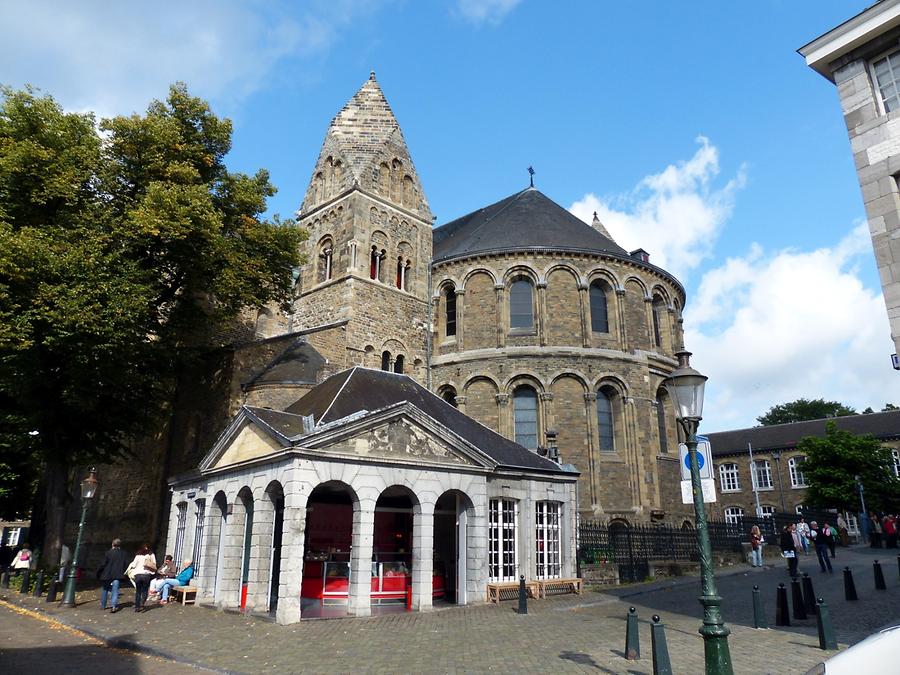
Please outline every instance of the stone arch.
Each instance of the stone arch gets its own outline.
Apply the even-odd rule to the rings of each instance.
[[[487,267],[479,266],[477,267],[469,268],[463,273],[461,287],[467,290],[469,289],[467,288],[470,278],[478,274],[483,274],[489,277],[492,285],[496,285],[497,281],[496,273]]]
[[[585,396],[589,391],[588,384],[582,376],[570,371],[563,371],[552,377],[549,390],[553,397],[549,404],[553,412],[548,422],[557,433],[557,442],[565,462],[574,464],[585,477],[593,476],[593,464],[589,452],[590,426]],[[591,503],[591,496],[588,490],[582,490],[580,507],[585,504],[588,509]]]
[[[476,599],[478,566],[477,566],[479,541],[476,535],[474,502],[466,492],[456,487],[444,491],[436,500],[435,505],[433,547],[433,564],[436,580],[443,571],[443,600],[462,605],[468,604]]]
[[[321,283],[331,279],[333,275],[334,245],[334,240],[331,234],[326,234],[320,238],[316,248],[317,252],[316,266],[317,264],[316,282]]]
[[[230,536],[240,543],[239,547],[234,547],[237,554],[237,560],[226,560],[226,580],[236,580],[238,593],[237,597],[226,598],[225,603],[230,606],[239,606],[244,609],[251,584],[255,585],[257,568],[253,555],[253,531],[255,504],[253,492],[250,486],[244,485],[238,492],[233,504],[232,522],[229,524]]]
[[[678,434],[674,406],[665,387],[661,385],[656,391],[655,404],[656,425],[659,453],[665,454],[674,452],[678,444]]]
[[[544,333],[548,345],[561,346],[582,346],[582,327],[580,306],[579,273],[567,265],[560,264],[553,266],[546,276],[547,281],[544,323],[545,328]],[[565,308],[565,311],[555,311],[554,308]]]
[[[218,490],[213,497],[207,518],[208,520],[205,534],[206,542],[206,553],[203,557],[207,562],[204,568],[204,578],[212,582],[203,586],[212,589],[208,597],[218,605],[222,603],[227,593],[233,589],[227,587],[225,575],[226,561],[226,545],[230,514],[230,510],[227,497],[223,490]]]
[[[654,348],[664,352],[671,352],[671,333],[669,323],[669,316],[667,300],[654,288],[650,307],[651,315],[650,321],[651,329],[652,344]]]
[[[626,347],[629,351],[646,350],[651,348],[650,328],[648,323],[647,290],[643,282],[635,277],[630,277],[625,281],[624,312],[626,327],[627,343]]]
[[[466,398],[466,414],[498,433],[500,428],[498,399],[499,389],[497,384],[490,376],[479,374],[470,378],[464,386],[463,393]]]
[[[452,383],[445,383],[438,386],[436,390],[438,397],[454,407],[458,407],[457,397],[459,389]]]
[[[625,453],[627,440],[625,407],[627,399],[627,389],[622,381],[616,377],[606,376],[599,379],[594,389],[596,396],[594,415],[597,421],[597,435],[595,439],[595,444],[601,456],[605,453]]]
[[[603,280],[609,285],[612,290],[616,290],[622,288],[620,281],[613,271],[604,267],[599,267],[591,270],[587,275],[587,279],[586,280],[588,284],[596,280]]]
[[[496,348],[499,318],[498,300],[494,277],[489,271],[480,268],[465,275],[463,282],[464,297],[461,309],[457,300],[458,331],[462,328],[465,332],[465,349]]]
[[[281,482],[276,479],[270,481],[262,491],[262,495],[256,500],[254,534],[257,544],[256,557],[258,561],[257,567],[256,586],[248,596],[248,608],[252,597],[254,608],[264,608],[269,615],[274,616],[277,609],[282,567],[285,502],[284,488]]]
[[[575,277],[576,283],[582,283],[583,281],[581,271],[571,264],[567,262],[554,262],[547,269],[542,276],[542,279],[549,282],[549,278],[552,273],[558,271],[563,270],[567,271]]]
[[[648,287],[644,280],[637,276],[633,275],[629,275],[625,280],[623,287],[627,287],[628,284],[633,284],[639,287],[644,298],[650,297],[650,295]]]
[[[546,432],[546,423],[543,412],[545,387],[539,379],[531,374],[521,373],[509,379],[506,387],[510,408],[510,435],[517,442],[527,448],[535,450],[540,446],[544,446],[544,436]]]
[[[526,278],[532,282],[535,286],[542,280],[535,268],[528,264],[522,263],[517,263],[507,268],[503,274],[503,283],[508,289],[510,284],[518,278]]]
[[[659,283],[654,283],[650,289],[648,294],[651,296],[658,295],[664,300],[667,308],[672,306],[672,299],[670,293],[666,287]]]

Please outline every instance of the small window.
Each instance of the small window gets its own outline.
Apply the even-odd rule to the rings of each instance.
[[[602,389],[597,392],[597,414],[600,444],[599,449],[603,452],[615,452],[615,434],[612,402],[610,394],[606,391]]]
[[[535,515],[536,537],[536,579],[552,579],[561,577],[560,505],[558,502],[540,501],[536,503]]]
[[[521,386],[516,388],[513,394],[514,417],[515,423],[515,441],[525,447],[533,450],[538,448],[537,395],[536,390],[528,386]]]
[[[753,469],[752,473],[755,487],[759,490],[766,490],[773,489],[772,477],[770,464],[768,460],[755,460],[753,463]]]
[[[445,303],[445,333],[446,337],[451,337],[456,335],[457,310],[457,300],[455,287],[451,286],[447,286],[444,291]]]
[[[591,321],[592,332],[609,333],[608,308],[606,293],[602,283],[598,281],[595,281],[590,284],[589,294]]]
[[[404,372],[404,355],[397,355],[395,359],[394,366],[394,372],[400,374]]]
[[[733,506],[731,507],[727,507],[724,512],[725,516],[725,523],[732,525],[737,525],[743,517],[744,513],[743,509],[741,507]]]
[[[795,513],[802,516],[803,512],[806,507],[802,504],[798,504],[795,508]]]
[[[770,505],[762,505],[760,508],[760,513],[761,517],[765,519],[769,519],[773,517],[775,513],[775,507]]]
[[[872,69],[876,85],[884,112],[890,112],[900,107],[900,90],[898,86],[900,82],[900,49],[872,62]]]
[[[791,483],[792,487],[806,487],[805,477],[802,470],[802,466],[806,458],[803,456],[799,456],[793,457],[789,460],[789,468]]]
[[[652,303],[652,315],[653,325],[654,345],[657,347],[662,347],[662,334],[663,316],[662,314],[665,310],[665,303],[663,299],[658,296],[655,296]]]
[[[456,399],[457,395],[456,390],[452,387],[447,386],[440,391],[440,395],[442,399],[454,407],[459,407]]]
[[[317,282],[323,282],[331,279],[333,272],[333,241],[329,238],[325,238],[321,243],[319,249],[319,256]]]
[[[391,367],[390,368],[391,355],[389,351],[385,351],[382,353],[381,366],[381,370],[386,371],[390,371]]]
[[[719,466],[720,482],[720,488],[722,492],[736,492],[740,490],[739,472],[737,463],[726,463]]]
[[[530,281],[524,279],[520,279],[513,282],[510,287],[509,299],[510,305],[510,329],[531,329],[534,327],[533,304],[533,287]]]

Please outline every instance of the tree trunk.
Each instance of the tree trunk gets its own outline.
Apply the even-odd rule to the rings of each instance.
[[[59,560],[61,546],[64,540],[65,529],[68,507],[71,500],[68,490],[68,482],[69,472],[66,464],[58,461],[48,461],[45,467],[44,480],[45,499],[44,504],[44,534],[41,558],[43,564],[51,566],[56,565]],[[70,548],[74,548],[74,542],[70,542]]]

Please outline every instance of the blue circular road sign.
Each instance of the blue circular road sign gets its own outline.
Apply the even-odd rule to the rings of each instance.
[[[697,451],[696,455],[697,457],[698,469],[702,469],[705,463],[704,455]],[[684,459],[684,464],[689,472],[691,468],[690,459],[690,453],[686,453]]]

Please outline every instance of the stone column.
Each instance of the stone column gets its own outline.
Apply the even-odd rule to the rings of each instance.
[[[464,348],[465,317],[464,304],[465,289],[455,289],[456,299],[456,348],[460,353]]]
[[[498,407],[498,432],[502,435],[508,438],[511,438],[511,426],[509,410],[509,395],[505,393],[499,393],[495,395]]]
[[[592,343],[591,339],[592,335],[589,313],[590,300],[589,295],[589,285],[579,282],[578,286],[579,296],[579,300],[580,316],[582,332],[582,343],[584,348],[590,347]]]
[[[433,344],[437,345],[441,338],[441,328],[444,317],[441,316],[441,295],[432,295],[432,336]],[[435,353],[437,353],[436,346],[435,348]]]
[[[546,432],[550,429],[556,429],[554,412],[553,407],[553,402],[554,396],[552,392],[539,392],[538,397],[541,403],[541,428],[539,432],[544,438],[539,437],[538,444],[542,445],[546,443]]]
[[[547,281],[541,281],[536,284],[537,289],[537,293],[536,329],[538,336],[540,346],[546,346],[547,342],[545,327],[546,301],[546,297]]]
[[[433,605],[433,558],[434,536],[434,503],[423,502],[415,512],[413,518],[413,535],[412,558],[413,562],[412,577],[412,609],[419,611],[429,611]]]
[[[300,491],[300,482],[288,480],[284,485],[284,516],[278,596],[278,605],[276,611],[276,621],[280,624],[288,624],[298,622],[301,617],[301,586],[302,582],[306,520],[307,516],[306,511],[308,496]]]
[[[201,541],[201,552],[199,570],[196,581],[197,590],[197,602],[213,602],[214,594],[218,547],[221,518],[218,505],[211,496],[207,496],[203,532],[203,541]]]
[[[466,412],[466,403],[467,397],[464,395],[457,395],[455,398],[456,403],[459,410],[464,413]]]
[[[248,578],[247,608],[261,613],[266,611],[268,605],[269,587],[269,580],[271,572],[274,517],[274,505],[268,494],[264,493],[258,497],[254,496],[254,505],[250,560]]]
[[[656,351],[654,330],[653,328],[654,322],[653,300],[651,296],[648,295],[644,297],[647,334],[647,350]],[[660,327],[660,331],[662,334],[662,327]]]
[[[594,440],[599,438],[598,433],[597,410],[596,406],[597,392],[586,392],[584,396],[586,414],[588,443],[587,448],[589,479],[589,498],[592,506],[599,504],[599,493],[600,495],[598,460],[599,449]],[[576,507],[581,508],[580,503]]]
[[[349,590],[348,613],[354,616],[369,616],[371,612],[371,572],[373,552],[375,506],[378,494],[365,496],[360,495],[358,502],[354,504],[352,543],[350,565],[350,585]]]
[[[615,292],[616,294],[616,305],[615,309],[616,313],[618,332],[619,348],[624,351],[627,351],[628,342],[627,344],[628,336],[626,325],[625,314],[626,293],[624,288],[617,288]]]
[[[497,347],[500,348],[504,347],[506,342],[506,326],[507,322],[505,304],[505,284],[495,284],[494,288],[496,292],[497,298]]]
[[[227,607],[238,607],[240,600],[242,563],[243,559],[243,544],[246,515],[242,505],[234,504],[226,525],[221,579],[218,602]],[[235,502],[240,501],[235,497]]]

